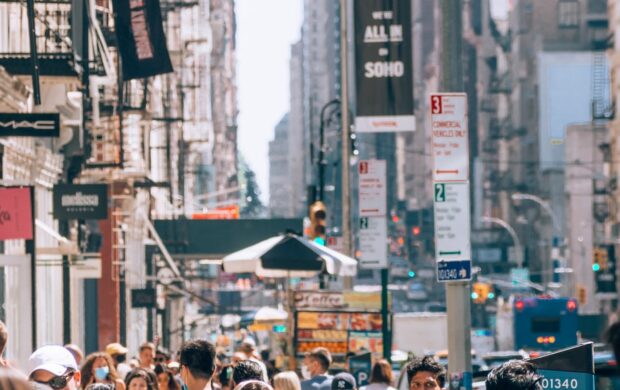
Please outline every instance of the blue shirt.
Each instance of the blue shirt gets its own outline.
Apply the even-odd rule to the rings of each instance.
[[[305,380],[301,382],[301,390],[331,390],[331,385],[333,376],[329,375],[318,375],[309,380]]]

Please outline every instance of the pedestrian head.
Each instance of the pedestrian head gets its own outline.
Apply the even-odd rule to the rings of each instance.
[[[355,378],[351,374],[343,372],[334,376],[334,377],[331,383],[331,390],[356,390],[357,386]]]
[[[157,379],[155,374],[152,370],[140,368],[136,368],[130,372],[127,376],[125,380],[126,390],[158,390],[158,386]]]
[[[29,379],[37,384],[45,385],[55,390],[75,390],[79,388],[81,376],[74,357],[68,350],[61,346],[52,345],[39,348],[29,357]]]
[[[64,346],[74,357],[78,366],[80,366],[83,358],[84,358],[84,355],[81,349],[75,344],[68,344]]]
[[[521,360],[513,360],[505,363],[500,366],[495,368],[489,373],[485,382],[486,390],[542,390],[543,388],[540,382],[542,378],[537,372],[536,368],[532,363]]]
[[[92,383],[103,382],[115,382],[119,379],[112,359],[106,352],[96,352],[87,356],[81,369],[81,378],[83,385],[88,385]]]
[[[231,358],[231,363],[234,365],[238,364],[240,362],[248,359],[248,358],[245,354],[245,353],[238,351],[233,354]]]
[[[175,375],[179,374],[180,366],[179,362],[173,361],[168,365],[168,369]]]
[[[166,351],[162,349],[157,349],[155,355],[154,361],[155,363],[166,364],[170,361],[170,356],[167,351]]]
[[[407,364],[406,369],[410,390],[439,390],[444,387],[446,378],[446,372],[444,368],[431,357],[428,356],[423,358],[416,358]]]
[[[609,343],[612,347],[614,351],[616,362],[620,362],[620,322],[616,322],[610,326],[606,333],[606,338]]]
[[[245,360],[240,362],[234,367],[232,377],[233,387],[237,384],[247,381],[252,380],[263,380],[263,372],[262,368],[258,362],[251,360]]]
[[[106,346],[105,351],[107,354],[111,356],[115,363],[115,366],[126,361],[127,354],[129,350],[122,345],[123,344],[117,343],[111,343]]]
[[[234,390],[274,390],[270,385],[260,380],[250,380],[241,383],[234,388]]]
[[[116,386],[112,384],[96,383],[92,384],[91,384],[85,387],[85,390],[115,390]]]
[[[159,389],[160,390],[179,390],[179,386],[177,382],[174,377],[174,374],[166,366],[158,363],[155,367],[155,375],[156,373]]]
[[[141,345],[139,351],[140,367],[145,368],[152,368],[156,349],[154,344],[150,342],[146,342]]]
[[[304,362],[304,366],[302,367],[302,371],[306,371],[308,372],[303,372],[304,376],[314,377],[318,375],[321,375],[327,372],[332,362],[331,354],[327,348],[319,347],[314,349],[310,352],[305,355]]]
[[[380,383],[390,385],[393,383],[394,379],[392,369],[390,363],[385,359],[379,359],[374,365],[371,372],[370,379],[370,383]]]
[[[250,337],[246,337],[243,341],[239,349],[242,353],[244,353],[247,357],[248,358],[255,356],[256,352],[256,343],[254,339]]]
[[[199,339],[186,342],[182,347],[180,353],[180,363],[181,367],[180,372],[181,377],[184,383],[188,386],[189,390],[202,389],[210,382],[215,370],[215,348],[212,344],[205,340]]]
[[[0,369],[0,389],[7,390],[32,390],[32,386],[28,382],[24,375],[16,370],[3,368],[5,369]]]
[[[285,371],[274,376],[273,380],[274,388],[276,390],[301,390],[301,384],[299,378],[295,372],[291,371]]]

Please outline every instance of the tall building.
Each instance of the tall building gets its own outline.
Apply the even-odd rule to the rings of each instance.
[[[289,156],[289,143],[290,126],[289,115],[287,112],[275,127],[273,140],[269,144],[269,183],[270,189],[269,208],[271,217],[293,217],[294,211],[292,202],[291,163]]]
[[[515,2],[510,14],[511,50],[509,71],[498,80],[498,85],[510,97],[511,107],[509,120],[500,126],[500,134],[511,158],[500,170],[500,176],[508,178],[502,214],[514,224],[526,245],[526,260],[532,272],[532,278],[547,286],[558,278],[554,271],[554,247],[563,247],[570,230],[578,227],[567,224],[568,207],[566,193],[566,139],[568,124],[589,123],[594,130],[605,118],[599,118],[597,105],[608,105],[608,86],[607,63],[603,52],[607,35],[606,1],[596,0],[563,0],[548,2],[523,0]],[[529,201],[513,202],[509,197],[511,191],[537,195],[550,205],[552,216],[539,204]],[[567,264],[576,264],[584,260],[577,253],[565,251]],[[596,304],[593,293],[582,306],[583,312],[594,312]]]
[[[0,319],[7,322],[19,348],[9,347],[8,358],[23,360],[28,345],[78,343],[88,352],[100,350],[109,342],[119,341],[135,351],[144,340],[160,336],[163,345],[175,350],[180,346],[183,334],[166,331],[179,328],[178,319],[191,312],[182,294],[160,294],[159,310],[132,307],[132,291],[156,287],[155,273],[164,269],[175,273],[175,280],[183,279],[186,269],[169,256],[152,224],[152,219],[190,216],[215,197],[208,196],[217,190],[225,191],[219,200],[233,202],[238,198],[237,182],[235,52],[234,4],[232,0],[160,1],[163,31],[173,71],[146,78],[123,80],[112,2],[108,0],[35,2],[35,22],[40,67],[41,105],[34,104],[30,62],[22,59],[30,53],[26,8],[19,1],[0,4],[0,108],[2,112],[54,112],[62,116],[59,138],[2,137],[2,185],[27,185],[35,187],[36,232],[37,262],[36,321],[24,321],[17,317],[15,307],[33,307],[27,295],[11,286],[0,294]],[[52,197],[54,185],[61,182],[75,184],[102,183],[108,187],[107,218],[100,220],[54,220]],[[10,261],[7,256],[27,253],[24,240],[4,241],[1,247],[0,270]],[[88,259],[100,264],[101,274],[97,280],[80,275],[78,266]],[[0,286],[12,285],[15,275],[11,271],[0,274]]]

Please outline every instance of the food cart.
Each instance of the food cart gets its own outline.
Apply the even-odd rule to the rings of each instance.
[[[374,358],[380,358],[383,354],[383,348],[381,306],[380,293],[334,292],[313,292],[299,291],[294,293],[294,347],[298,368],[306,353],[318,347],[325,347],[331,352],[333,360],[332,370],[344,370],[347,353],[371,352]]]

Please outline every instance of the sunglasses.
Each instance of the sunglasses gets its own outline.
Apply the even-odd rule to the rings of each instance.
[[[74,371],[71,371],[62,376],[56,376],[46,382],[38,381],[34,381],[39,384],[43,384],[48,386],[55,390],[60,390],[66,387],[69,382],[73,377],[75,373]]]

